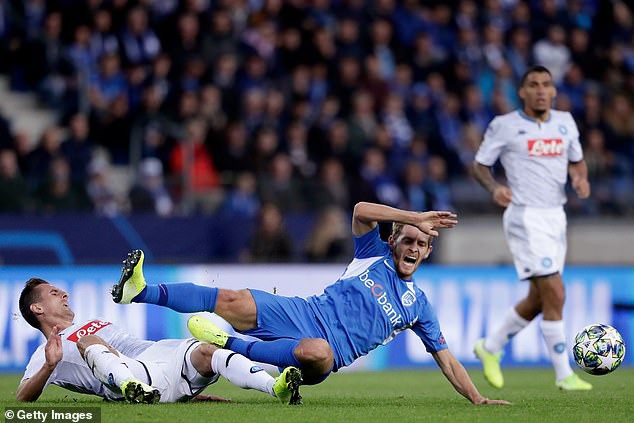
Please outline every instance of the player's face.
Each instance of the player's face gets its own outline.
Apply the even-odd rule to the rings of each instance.
[[[533,72],[528,75],[524,83],[520,89],[519,94],[524,103],[524,110],[530,117],[539,117],[549,111],[556,95],[556,91],[550,74],[543,72]]]
[[[37,290],[39,290],[40,300],[34,304],[42,314],[43,316],[51,318],[57,318],[72,321],[74,317],[74,313],[70,307],[68,300],[68,295],[65,291],[53,285],[47,284],[43,284],[36,287]]]
[[[424,233],[414,226],[405,225],[396,239],[390,237],[389,242],[392,249],[394,261],[398,275],[403,279],[410,279],[422,261],[428,257],[431,252],[432,248],[430,244],[430,236]]]

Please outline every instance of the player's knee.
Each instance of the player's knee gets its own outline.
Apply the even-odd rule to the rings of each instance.
[[[216,303],[216,310],[221,309],[231,310],[234,309],[239,309],[244,303],[252,298],[251,294],[249,290],[237,290],[219,289],[217,298]]]
[[[198,347],[195,348],[190,357],[191,362],[197,372],[204,376],[210,376],[214,374],[211,367],[211,360],[214,353],[218,348],[213,345],[205,343],[201,343]]]
[[[334,354],[329,344],[326,340],[317,338],[312,338],[308,339],[303,339],[296,349],[295,354],[297,359],[304,365],[316,367],[325,372],[330,370],[334,362]]]

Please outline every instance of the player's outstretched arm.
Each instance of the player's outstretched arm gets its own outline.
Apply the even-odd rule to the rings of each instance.
[[[29,402],[36,401],[41,394],[48,379],[62,358],[63,354],[61,338],[59,334],[59,328],[54,326],[48,338],[45,348],[45,362],[40,370],[30,378],[22,381],[18,387],[16,394],[16,400],[22,402]]]
[[[510,402],[503,400],[491,400],[481,395],[473,383],[464,367],[453,355],[448,349],[446,349],[432,354],[436,362],[443,373],[456,390],[458,392],[474,404],[478,405],[487,404],[493,404],[510,405]]]
[[[355,205],[352,222],[352,231],[355,236],[359,237],[370,231],[376,226],[378,222],[396,222],[415,226],[425,233],[432,236],[438,236],[438,232],[433,228],[453,228],[457,223],[456,214],[448,211],[436,211],[420,212],[403,210],[380,204],[364,202],[360,202]]]

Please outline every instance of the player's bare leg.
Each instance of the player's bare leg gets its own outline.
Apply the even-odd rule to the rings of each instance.
[[[536,277],[531,280],[538,288],[542,304],[543,319],[541,323],[541,329],[556,375],[556,386],[563,390],[588,390],[592,389],[592,385],[584,381],[574,374],[570,364],[565,341],[565,328],[563,318],[563,309],[565,298],[565,289],[560,273],[540,277]]]

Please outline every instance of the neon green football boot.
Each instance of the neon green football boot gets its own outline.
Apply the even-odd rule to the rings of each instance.
[[[562,390],[567,391],[572,391],[591,390],[593,385],[583,380],[577,375],[573,373],[567,377],[561,380],[556,382],[556,386]]]
[[[119,282],[112,287],[111,294],[114,302],[122,304],[130,304],[135,297],[147,286],[143,274],[143,270],[144,254],[142,250],[134,250],[128,254],[124,261],[121,276]]]
[[[484,348],[484,339],[479,339],[474,346],[474,353],[478,359],[482,362],[485,379],[494,387],[499,389],[504,386],[504,380],[500,366],[500,362],[502,357],[502,352],[495,353],[491,353]]]
[[[226,345],[229,335],[209,320],[197,315],[194,315],[188,321],[187,326],[192,335],[199,340],[222,348]]]
[[[292,405],[302,405],[302,398],[299,391],[299,387],[303,381],[301,371],[295,367],[290,366],[284,369],[282,373],[275,379],[275,383],[273,386],[273,390],[276,396],[282,403]]]
[[[125,382],[121,385],[121,390],[126,400],[131,403],[137,403],[152,404],[160,402],[160,394],[159,390],[155,388],[137,380],[132,379]]]

